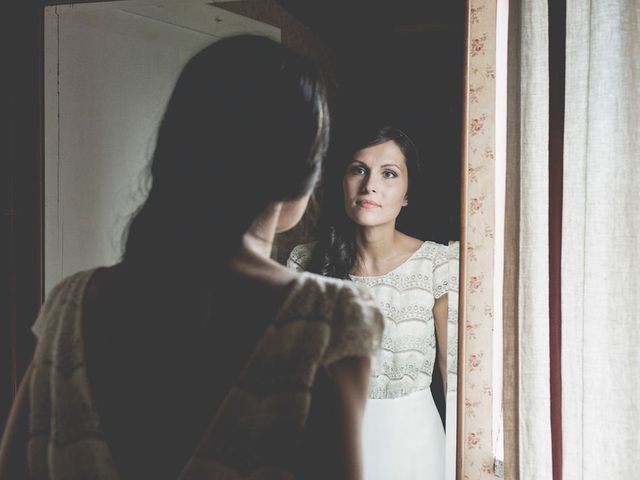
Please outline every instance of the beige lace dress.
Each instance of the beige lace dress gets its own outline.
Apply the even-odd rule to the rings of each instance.
[[[445,464],[445,436],[442,423],[430,391],[433,369],[437,368],[436,357],[436,340],[433,310],[435,300],[453,289],[457,290],[457,271],[450,271],[450,257],[458,254],[448,246],[426,241],[406,261],[385,275],[375,276],[349,276],[354,284],[366,286],[376,300],[386,320],[381,349],[375,357],[363,427],[364,465],[365,480],[390,479],[416,480],[443,479]],[[313,243],[294,247],[288,261],[289,268],[303,272],[311,258]]]
[[[213,417],[203,439],[179,477],[184,480],[207,479],[290,479],[294,476],[280,460],[292,454],[282,449],[295,443],[305,424],[311,400],[311,388],[318,368],[348,356],[372,355],[379,346],[383,327],[382,316],[364,287],[305,273],[298,278],[279,312],[265,332],[238,379]],[[86,286],[94,269],[70,276],[54,288],[41,311],[33,329],[38,339],[30,388],[28,463],[33,479],[70,480],[89,479],[114,480],[119,478],[92,396],[85,365],[82,329],[82,302]]]

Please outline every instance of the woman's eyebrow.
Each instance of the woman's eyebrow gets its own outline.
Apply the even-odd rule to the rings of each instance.
[[[401,170],[401,168],[398,164],[392,163],[387,163],[382,165],[381,165],[377,168],[383,168],[394,167],[398,169],[399,170]],[[363,166],[369,168],[369,165],[365,162],[364,161],[355,159],[356,160],[352,160],[349,164],[350,165],[358,164]]]

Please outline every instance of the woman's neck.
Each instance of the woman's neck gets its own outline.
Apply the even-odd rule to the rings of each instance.
[[[395,224],[390,224],[386,225],[373,227],[357,227],[355,239],[357,252],[356,270],[360,273],[368,275],[374,275],[380,272],[388,269],[389,265],[398,255],[398,246],[401,234],[395,230]]]
[[[270,257],[276,233],[278,220],[282,204],[278,202],[272,204],[264,210],[262,214],[254,221],[247,232],[243,235],[242,242],[241,251],[269,259]]]
[[[238,253],[229,259],[228,266],[231,272],[245,280],[249,279],[264,286],[274,287],[276,291],[274,299],[280,301],[279,292],[283,292],[283,287],[290,284],[297,274],[271,259],[271,253],[275,238],[282,206],[282,202],[277,202],[268,206],[263,212],[252,224],[242,238],[241,245]]]

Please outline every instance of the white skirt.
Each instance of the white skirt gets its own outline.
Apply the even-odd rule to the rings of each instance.
[[[441,420],[429,389],[402,397],[391,399],[369,399],[366,404],[363,427],[363,446],[364,480],[443,480],[445,476],[445,434]]]

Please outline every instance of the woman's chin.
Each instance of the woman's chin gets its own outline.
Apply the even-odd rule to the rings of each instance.
[[[374,212],[361,211],[354,214],[350,215],[350,218],[358,225],[362,227],[378,227],[392,222],[394,221],[393,217],[392,219],[382,218]]]

